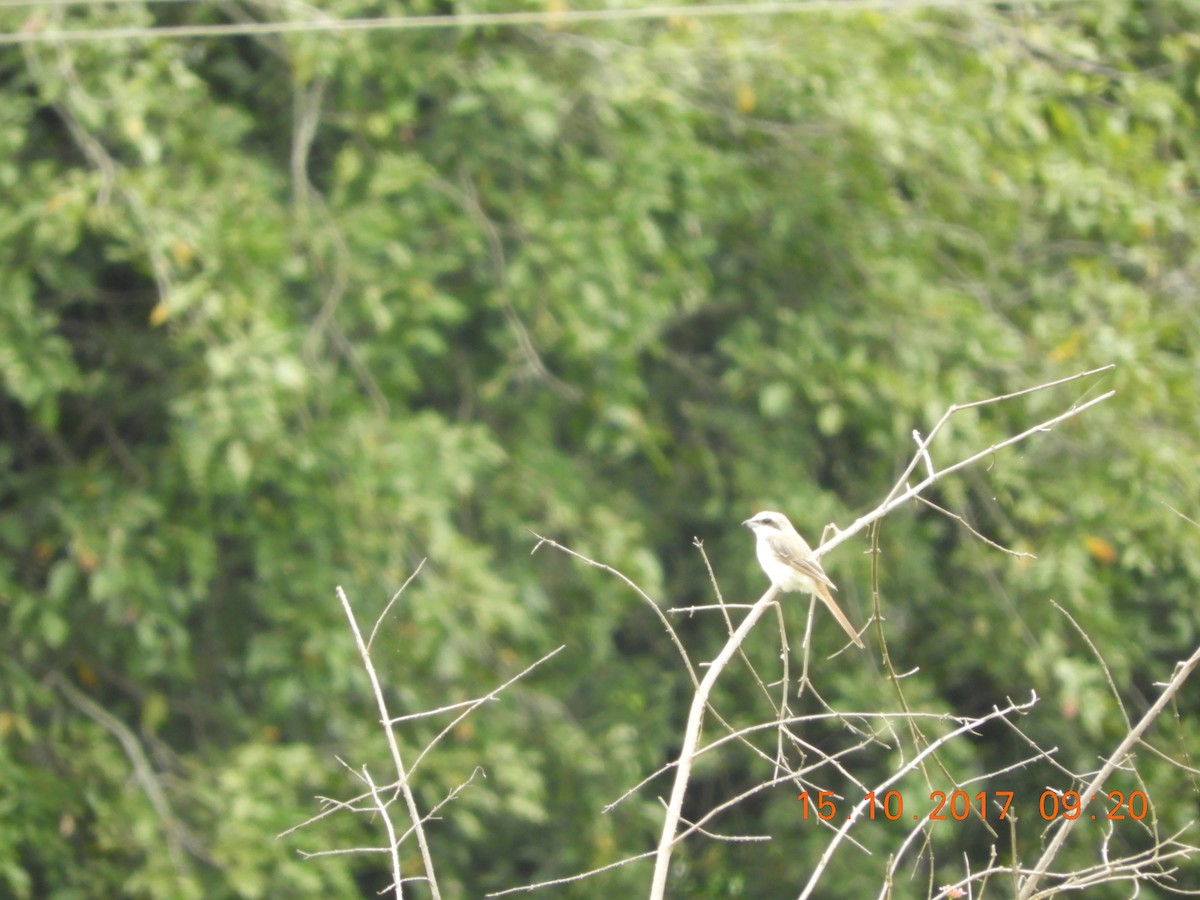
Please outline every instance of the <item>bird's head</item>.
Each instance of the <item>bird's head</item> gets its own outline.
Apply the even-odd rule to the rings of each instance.
[[[771,511],[760,511],[749,519],[745,520],[742,524],[756,533],[764,533],[769,534],[773,532],[784,533],[793,530],[787,518],[782,513]]]

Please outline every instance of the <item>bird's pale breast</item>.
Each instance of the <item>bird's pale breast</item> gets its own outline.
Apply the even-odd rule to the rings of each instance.
[[[799,592],[813,593],[818,589],[814,580],[780,559],[765,540],[757,541],[756,554],[761,566],[771,581],[783,591],[788,592]]]

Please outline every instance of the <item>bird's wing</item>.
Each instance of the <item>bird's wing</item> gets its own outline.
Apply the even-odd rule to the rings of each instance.
[[[818,561],[811,556],[811,552],[805,544],[798,548],[787,541],[768,538],[768,544],[782,560],[794,568],[813,579],[816,584],[816,593],[855,645],[861,649],[865,646],[848,618],[833,598],[829,591],[838,589],[824,572]]]
[[[824,572],[818,561],[812,557],[811,552],[806,546],[798,547],[791,542],[781,538],[767,537],[768,544],[778,557],[797,570],[830,589],[837,590],[836,586]]]

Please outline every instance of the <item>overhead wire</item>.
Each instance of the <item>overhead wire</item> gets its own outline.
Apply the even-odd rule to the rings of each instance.
[[[0,0],[0,9],[28,7],[44,8],[67,7],[71,6],[78,7],[118,6],[168,4],[208,3],[212,0]]]
[[[41,27],[28,21],[20,31],[0,33],[0,46],[26,44],[165,40],[299,33],[341,33],[535,25],[551,27],[588,23],[681,18],[751,17],[865,11],[918,11],[928,9],[976,9],[1012,5],[1010,0],[758,0],[759,2],[664,5],[622,9],[551,9],[536,11],[458,13],[460,14],[340,19],[323,16],[307,20],[282,20],[255,22],[66,29]],[[59,7],[103,5],[90,0],[0,0],[0,8],[53,5]],[[1038,0],[1037,7],[1083,3],[1089,0]],[[151,0],[155,2],[186,3],[195,0]],[[123,0],[103,0],[107,4]]]

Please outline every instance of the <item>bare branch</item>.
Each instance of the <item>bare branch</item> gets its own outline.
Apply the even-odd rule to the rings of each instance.
[[[1114,396],[1116,391],[1109,391],[1085,403],[1073,406],[1065,412],[995,444],[926,478],[895,496],[858,519],[814,551],[814,555],[822,556],[905,502],[921,493],[936,481],[992,455],[1000,450],[1018,443],[1037,433],[1048,432],[1055,426]],[[991,401],[978,401],[975,405]]]
[[[1156,701],[1116,748],[1092,781],[1080,794],[1080,811],[1084,809],[1093,795],[1099,793],[1105,781],[1125,759],[1140,738],[1171,700],[1200,662],[1200,647],[1187,660],[1177,666],[1175,673]],[[1018,900],[1030,900],[1039,882],[1056,856],[1063,843],[1077,821],[1064,818],[1047,847],[1029,875],[1024,881],[1017,896]]]
[[[1200,523],[1194,520],[1168,504],[1163,504],[1180,518],[1196,527],[1200,528]]]
[[[174,813],[159,778],[137,737],[132,730],[111,713],[72,685],[68,680],[57,673],[52,673],[47,680],[61,691],[71,704],[111,734],[121,746],[132,767],[134,777],[161,821],[172,863],[182,873],[184,861],[184,849],[201,859],[210,860],[196,839],[191,835]]]
[[[664,897],[670,857],[676,840],[676,828],[681,815],[683,802],[700,733],[704,714],[713,687],[727,664],[761,616],[778,595],[778,588],[773,584],[754,606],[727,642],[709,668],[694,695],[676,768],[676,774],[658,848],[655,854],[656,861],[650,896],[654,900],[660,900]]]
[[[382,622],[394,604],[405,591],[411,582],[415,579],[422,569],[427,559],[423,558],[413,571],[395,593],[378,617],[367,641],[367,648],[370,649],[376,634]]]
[[[813,552],[818,557],[828,552],[944,477],[1038,433],[1047,432],[1060,423],[1113,396],[1116,392],[1110,391],[1084,403],[1077,403],[1058,415],[940,470],[934,470],[927,449],[942,427],[956,411],[1024,395],[1109,370],[1111,365],[1010,394],[950,407],[925,440],[918,439],[919,450],[884,502],[824,543]],[[675,771],[675,778],[656,854],[655,870],[650,893],[651,900],[664,898],[671,854],[677,840],[676,833],[704,715],[715,682],[760,617],[777,595],[777,589],[773,585],[752,608],[709,667],[693,698]],[[929,475],[917,484],[897,493],[921,460],[927,460],[931,471]],[[824,867],[822,863],[814,873],[805,894],[809,895]],[[920,760],[940,744],[940,740],[923,749],[915,759]],[[826,851],[830,853],[837,843],[836,839]]]
[[[530,554],[536,553],[543,544],[551,547],[588,565],[605,571],[615,576],[636,593],[653,611],[663,625],[681,657],[694,685],[699,683],[694,667],[687,652],[673,627],[657,603],[632,580],[615,568],[591,559],[571,549],[535,532],[531,532],[538,540]]]
[[[453,720],[426,745],[412,765],[412,770],[415,771],[427,754],[449,733],[472,712],[480,706],[497,698],[499,693],[563,650],[566,645],[560,645],[493,690],[486,695],[471,703],[470,707]]]
[[[388,844],[392,865],[393,886],[395,895],[398,900],[403,896],[403,882],[400,866],[399,845],[388,809],[388,805],[380,796],[377,788],[369,773],[367,766],[362,767],[362,778],[369,786],[371,795],[378,810],[388,836]],[[430,876],[430,886],[436,884]]]
[[[916,496],[916,501],[925,505],[960,523],[973,536],[992,547],[1005,553],[1016,557],[1032,559],[1037,558],[1034,554],[1022,551],[1014,551],[988,538],[979,532],[962,517],[921,496]]]
[[[422,818],[418,810],[394,730],[390,725],[390,717],[382,688],[371,659],[370,652],[364,641],[348,599],[342,588],[338,585],[336,592],[346,614],[356,642],[364,668],[369,678],[398,778],[398,783],[412,822],[432,896],[436,900],[440,899],[440,892],[434,870],[432,857],[421,822]],[[397,847],[392,847],[393,866],[397,883],[397,897],[403,896],[399,873],[399,852]]]
[[[1075,618],[1055,600],[1051,599],[1050,604],[1065,617],[1088,646],[1103,671],[1113,697],[1125,723],[1126,729],[1132,727],[1129,716],[1107,663],[1093,641]]]
[[[598,874],[636,862],[654,856],[654,851],[647,852],[623,859],[582,873],[542,882],[507,889],[486,894],[487,897],[499,897],[517,893],[530,892],[538,889],[580,881]]]
[[[1033,707],[1037,702],[1036,694],[1027,703],[1021,704],[1010,703],[1005,709],[994,708],[992,712],[959,727],[933,741],[909,762],[876,787],[873,793],[878,796],[896,783],[905,775],[917,768],[924,758],[932,754],[941,746],[959,735],[973,731],[983,723],[997,718],[1002,719],[1015,712],[1023,712]],[[854,806],[851,814],[839,829],[836,836],[825,849],[800,896],[800,900],[812,896],[818,882],[839,844],[844,839],[855,822],[860,819],[868,801],[865,797]]]

